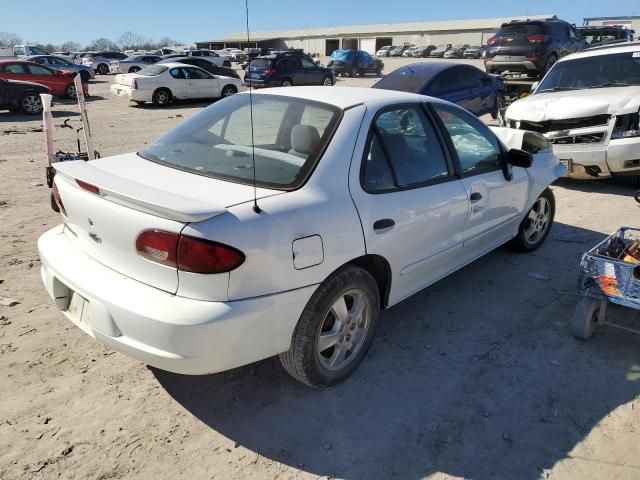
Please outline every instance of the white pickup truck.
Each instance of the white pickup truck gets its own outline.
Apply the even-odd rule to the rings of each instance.
[[[12,47],[0,47],[0,59],[4,58],[8,58],[23,57],[35,55],[48,55],[50,54],[41,48],[35,45],[17,45]]]

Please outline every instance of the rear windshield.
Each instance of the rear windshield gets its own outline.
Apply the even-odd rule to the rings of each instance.
[[[168,67],[164,65],[151,65],[153,66],[149,66],[142,69],[137,72],[138,75],[149,76],[156,76],[161,74],[168,69]]]
[[[297,188],[303,184],[326,148],[341,118],[341,110],[331,105],[294,98],[271,95],[254,95],[252,111],[254,130],[252,134],[250,96],[246,94],[232,96],[217,102],[180,125],[139,153],[143,158],[186,171],[243,184],[252,184],[254,175],[252,155],[255,151],[255,179],[258,186],[287,190]]]
[[[519,35],[542,34],[546,33],[543,25],[539,24],[519,24],[515,25],[511,25],[502,27],[497,35]]]
[[[256,58],[251,63],[251,67],[266,68],[270,67],[272,65],[272,61],[270,59],[266,59]]]

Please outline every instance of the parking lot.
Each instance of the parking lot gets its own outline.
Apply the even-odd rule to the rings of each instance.
[[[553,188],[557,201],[556,222],[547,242],[534,253],[522,255],[503,247],[383,313],[382,321],[367,358],[354,375],[344,383],[323,391],[307,389],[286,376],[275,358],[214,376],[182,376],[150,368],[122,354],[105,349],[62,316],[42,286],[36,239],[61,220],[50,208],[44,173],[45,153],[41,119],[0,111],[0,236],[0,297],[16,299],[17,304],[0,308],[0,479],[42,478],[109,479],[141,478],[292,479],[318,478],[378,479],[459,478],[488,479],[640,479],[640,337],[605,326],[588,343],[575,340],[566,327],[577,303],[577,267],[582,253],[622,225],[639,225],[640,208],[633,198],[634,182],[586,182],[559,180]],[[113,76],[98,76],[90,85],[89,113],[95,145],[103,157],[137,150],[209,104],[205,102],[172,104],[168,107],[136,106],[108,92]],[[75,129],[80,125],[76,104],[62,101],[53,108],[57,149],[75,150]],[[625,325],[640,321],[635,311],[610,308],[610,318]],[[339,78],[339,85],[371,86],[377,77]],[[384,58],[386,73],[410,61]],[[73,128],[62,127],[68,117]]]

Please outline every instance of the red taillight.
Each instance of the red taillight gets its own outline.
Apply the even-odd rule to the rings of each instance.
[[[138,89],[138,84],[137,79],[133,79],[132,84],[132,89]]]
[[[489,45],[493,45],[497,42],[497,38],[496,36],[492,36],[487,40],[487,44]]]
[[[277,74],[276,70],[272,68],[269,68],[264,70],[264,75],[267,76],[273,76]]]
[[[151,261],[173,267],[186,272],[209,274],[228,272],[240,266],[245,260],[244,254],[233,247],[203,239],[157,230],[146,230],[139,235],[136,242],[136,248],[139,254]]]
[[[177,247],[180,236],[178,234],[156,230],[149,230],[141,232],[136,241],[136,248],[139,254],[150,261],[173,267],[177,267]]]
[[[548,41],[549,37],[549,36],[541,34],[532,34],[534,35],[529,35],[525,38],[531,43],[544,43]]]
[[[100,195],[100,189],[96,186],[86,182],[76,179],[76,182],[78,186],[85,190],[95,194]]]
[[[54,180],[52,187],[52,191],[55,202],[59,209],[61,213],[65,216],[67,216],[67,213],[64,206],[57,186]]]

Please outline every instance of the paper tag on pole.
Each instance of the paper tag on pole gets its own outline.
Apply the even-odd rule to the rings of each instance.
[[[95,159],[95,152],[92,139],[86,106],[82,82],[80,74],[75,76],[74,82],[76,89],[76,93],[82,121],[83,125],[83,132],[89,161]]]

